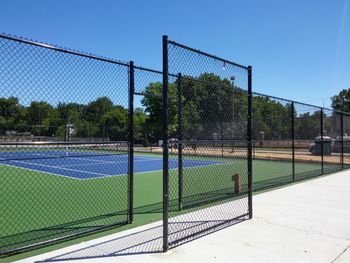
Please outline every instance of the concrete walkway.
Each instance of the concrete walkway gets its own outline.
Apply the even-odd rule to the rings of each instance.
[[[272,262],[285,263],[289,262],[350,263],[350,171],[346,171],[261,194],[254,196],[254,219],[235,225],[172,249],[167,254],[159,253],[162,243],[162,228],[160,222],[132,229],[122,232],[23,260],[18,262],[133,262],[137,263],[160,262],[203,262],[251,262]]]

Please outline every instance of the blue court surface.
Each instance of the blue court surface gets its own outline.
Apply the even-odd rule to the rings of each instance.
[[[70,156],[53,158],[34,158],[32,155],[27,158],[21,153],[22,158],[4,159],[0,159],[0,164],[15,167],[23,168],[52,174],[77,179],[89,179],[128,174],[128,155],[105,155],[87,156],[75,154]],[[147,156],[134,156],[134,173],[142,173],[162,170],[163,160],[162,158]],[[183,168],[205,166],[218,164],[222,162],[213,161],[199,160],[183,159]],[[169,168],[174,169],[178,167],[177,159],[170,158],[169,163]]]

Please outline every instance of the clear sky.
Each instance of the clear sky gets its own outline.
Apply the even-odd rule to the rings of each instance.
[[[253,87],[254,91],[322,106],[330,107],[330,97],[345,88],[350,88],[350,0],[344,0],[230,0],[204,0],[200,1],[182,0],[178,1],[154,0],[119,1],[115,0],[51,0],[0,0],[0,32],[21,36],[126,61],[134,60],[136,64],[161,70],[161,36],[166,33],[170,39],[239,63],[253,66]]]

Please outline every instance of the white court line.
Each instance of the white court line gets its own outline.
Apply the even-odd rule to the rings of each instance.
[[[60,167],[64,167],[79,166],[85,166],[98,165],[100,164],[96,163],[92,163],[94,164],[89,163],[87,164],[79,164],[63,165],[58,166]],[[100,165],[115,164],[121,164],[123,163],[128,164],[128,162],[126,159],[125,161],[119,162],[112,162],[106,163],[102,162]],[[151,162],[156,160],[136,160],[133,162]]]
[[[85,171],[73,169],[66,168],[58,166],[45,165],[41,164],[34,163],[30,162],[16,161],[12,161],[15,162],[26,164],[29,164],[37,166],[40,166],[48,168],[53,168],[65,170],[79,172],[89,174],[99,175],[102,176],[106,176],[106,174],[97,173]],[[44,170],[43,172],[45,172]]]
[[[85,160],[86,162],[86,160],[98,162],[102,163],[111,164],[109,163],[114,163],[116,162],[108,161],[93,159],[88,159],[86,158],[91,157],[93,156],[79,157],[74,157],[66,156],[70,159]]]
[[[8,161],[17,162],[25,164],[27,163],[29,164],[51,168],[67,170],[70,170],[85,173],[90,173],[92,174],[103,175],[99,177],[89,178],[81,178],[54,173],[40,170],[35,170],[37,169],[23,167],[15,165],[1,163],[1,165],[7,166],[8,167],[12,167],[24,170],[28,170],[36,172],[43,174],[47,174],[52,175],[64,177],[69,179],[78,180],[84,180],[101,179],[106,177],[119,176],[126,175],[125,173],[121,174],[114,174],[114,175],[86,172],[85,171],[72,169],[64,168],[62,168],[66,166],[60,166],[42,165],[24,161],[0,159],[2,161]],[[155,161],[154,160],[148,159],[148,157],[144,158],[140,159],[142,160],[135,160],[135,162],[151,161]],[[155,171],[162,171],[160,170],[155,170],[151,171],[141,172],[142,173],[147,173]],[[160,158],[149,157],[157,160],[163,160]],[[70,157],[76,159],[81,159],[86,160],[86,159],[75,157]],[[112,163],[116,163],[114,162],[109,162],[105,161],[103,162]],[[92,161],[101,162],[98,160],[94,160]],[[96,165],[96,163],[92,164],[88,164],[91,165]],[[51,157],[55,157],[57,156],[53,156]],[[78,165],[73,165],[76,166]]]
[[[85,157],[71,157],[69,156],[67,157],[71,159],[86,160],[92,161],[109,164],[114,163],[116,163],[117,162],[109,161],[94,159],[86,159],[84,158],[93,157],[88,155]],[[146,160],[144,161],[149,161],[162,160],[162,158],[157,158],[149,157],[154,159],[140,158],[141,160],[139,161]],[[126,156],[127,158],[127,155],[106,155],[109,156]],[[138,161],[140,160],[135,160],[135,158],[134,157],[134,161]],[[129,160],[127,159],[124,161],[126,162]],[[119,163],[125,162],[123,161]],[[137,156],[136,158],[138,158]]]
[[[64,177],[69,179],[78,180],[86,180],[84,179],[78,178],[70,176],[63,175],[49,172],[38,170],[30,168],[21,167],[21,166],[12,165],[8,164],[0,163],[0,165],[6,166],[9,167],[16,168],[24,170],[28,170],[36,172],[42,174],[46,174],[58,176]]]
[[[207,166],[220,165],[232,164],[235,162],[219,162],[221,163],[207,164],[199,165],[197,166],[183,167],[185,169],[198,168]],[[82,180],[91,180],[100,179],[108,177],[123,175],[128,175],[126,174],[120,174],[116,175],[107,175],[103,177],[87,178]],[[140,174],[144,174],[156,172],[161,172],[164,170],[162,169],[158,170],[155,170],[139,172],[135,172],[134,174],[136,175]],[[169,171],[173,171],[178,169],[178,167],[174,167],[176,168],[169,168]]]
[[[1,163],[1,165],[23,169],[29,170],[37,172],[44,173],[52,175],[60,176],[71,179],[78,180],[89,180],[102,179],[107,177],[118,176],[127,175],[127,173],[121,174],[112,174],[114,175],[106,174],[96,173],[73,169],[65,168],[61,166],[57,166],[43,165],[38,164],[29,162],[17,161],[12,160],[13,162],[17,162],[26,164],[26,163],[49,168],[53,168],[65,170],[69,170],[79,172],[100,175],[99,177],[85,178],[78,178],[76,177],[63,175],[50,172],[33,169],[14,165],[10,165]],[[185,167],[183,167],[187,169],[198,168],[206,166],[221,165],[231,164],[234,162],[217,162],[219,163],[207,164],[199,165],[195,166]],[[154,170],[141,172],[134,173],[137,174],[143,174],[155,172],[160,172],[164,170],[162,169],[158,170]],[[155,161],[144,158],[146,160],[135,160],[135,162],[151,161]],[[170,168],[169,171],[172,171],[178,169],[178,167],[174,167],[176,168]],[[159,158],[157,159],[161,160],[163,159]],[[95,164],[90,164],[93,165],[97,165]],[[81,159],[83,158],[78,158]],[[197,160],[192,160],[195,161]]]

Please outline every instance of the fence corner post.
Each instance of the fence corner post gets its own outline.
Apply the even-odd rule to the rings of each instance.
[[[163,35],[162,40],[163,62],[163,78],[162,97],[163,103],[162,112],[163,118],[162,122],[163,130],[163,252],[167,251],[169,246],[168,237],[168,224],[169,202],[169,187],[168,160],[169,156],[168,151],[168,37],[165,35]]]
[[[252,199],[253,185],[253,177],[252,156],[252,95],[252,67],[248,65],[248,113],[247,126],[248,124],[247,131],[248,155],[248,198],[249,218],[251,219],[253,216],[253,203]]]
[[[133,221],[133,206],[134,184],[134,94],[135,90],[134,73],[134,62],[130,60],[129,65],[129,139],[129,156],[128,160],[129,178],[129,204],[128,223],[132,223]]]

